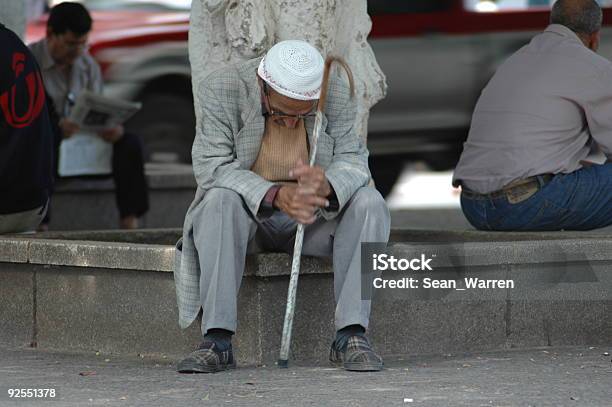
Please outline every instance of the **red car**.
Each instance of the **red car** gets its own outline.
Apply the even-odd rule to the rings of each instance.
[[[371,168],[378,185],[385,193],[391,186],[407,154],[424,158],[435,168],[449,168],[455,163],[468,128],[473,108],[482,88],[500,63],[548,24],[549,7],[540,0],[501,0],[497,1],[469,0],[375,0],[368,3],[373,26],[369,41],[388,82],[388,96],[372,109],[369,124],[368,144],[371,154]],[[93,11],[94,23],[90,51],[102,66],[106,82],[106,94],[143,101],[143,109],[129,124],[143,134],[151,159],[159,158],[164,154],[182,161],[189,161],[195,124],[192,101],[187,41],[189,18],[189,0],[177,9],[167,5],[176,2],[127,0],[85,0],[86,5]],[[604,12],[604,26],[600,54],[612,58],[612,10],[606,0]],[[28,42],[44,36],[45,19],[29,24]]]

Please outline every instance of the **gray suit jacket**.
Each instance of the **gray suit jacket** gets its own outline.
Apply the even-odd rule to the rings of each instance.
[[[198,119],[192,152],[193,168],[198,187],[195,198],[187,212],[183,230],[183,237],[177,244],[174,275],[176,287],[180,326],[185,329],[193,322],[201,308],[199,281],[200,275],[198,256],[193,235],[193,211],[201,202],[206,191],[212,188],[226,188],[237,192],[243,199],[252,216],[256,218],[260,203],[268,190],[273,184],[249,170],[258,155],[266,121],[261,113],[260,89],[257,82],[256,71],[260,59],[255,59],[224,68],[211,74],[197,86],[196,92],[203,96],[205,103],[202,114]],[[368,152],[353,128],[356,111],[355,101],[351,99],[348,87],[340,78],[331,81],[317,148],[316,165],[325,168],[326,175],[337,196],[341,210],[358,188],[368,184],[370,177],[367,162]],[[315,118],[308,118],[304,122],[311,145]],[[327,220],[335,217],[339,212],[320,211]]]

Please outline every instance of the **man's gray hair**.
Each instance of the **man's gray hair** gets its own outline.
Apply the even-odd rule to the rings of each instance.
[[[594,0],[557,0],[551,11],[550,24],[560,24],[579,34],[591,34],[601,29],[603,15],[600,5]]]

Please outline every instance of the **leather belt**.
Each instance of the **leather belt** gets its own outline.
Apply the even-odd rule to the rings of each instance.
[[[534,176],[512,182],[501,189],[490,193],[483,194],[472,191],[464,187],[462,189],[462,194],[469,198],[487,198],[494,199],[504,197],[506,197],[510,203],[519,203],[531,197],[554,178],[554,174],[544,174],[542,175]]]

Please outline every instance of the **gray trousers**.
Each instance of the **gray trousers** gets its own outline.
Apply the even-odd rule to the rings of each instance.
[[[195,243],[198,253],[201,273],[200,280],[200,296],[203,306],[202,333],[212,328],[221,328],[235,332],[237,323],[237,297],[244,270],[246,254],[264,251],[281,251],[292,253],[297,223],[279,210],[266,220],[254,219],[245,207],[241,197],[230,189],[214,188],[206,192],[201,204],[195,209],[193,229]],[[336,330],[357,323],[367,328],[372,301],[361,300],[361,242],[388,242],[390,230],[390,215],[384,199],[373,187],[363,187],[358,190],[336,218],[328,221],[320,217],[312,224],[305,227],[302,255],[325,257],[332,256],[334,279],[334,290],[336,303],[335,322]]]

